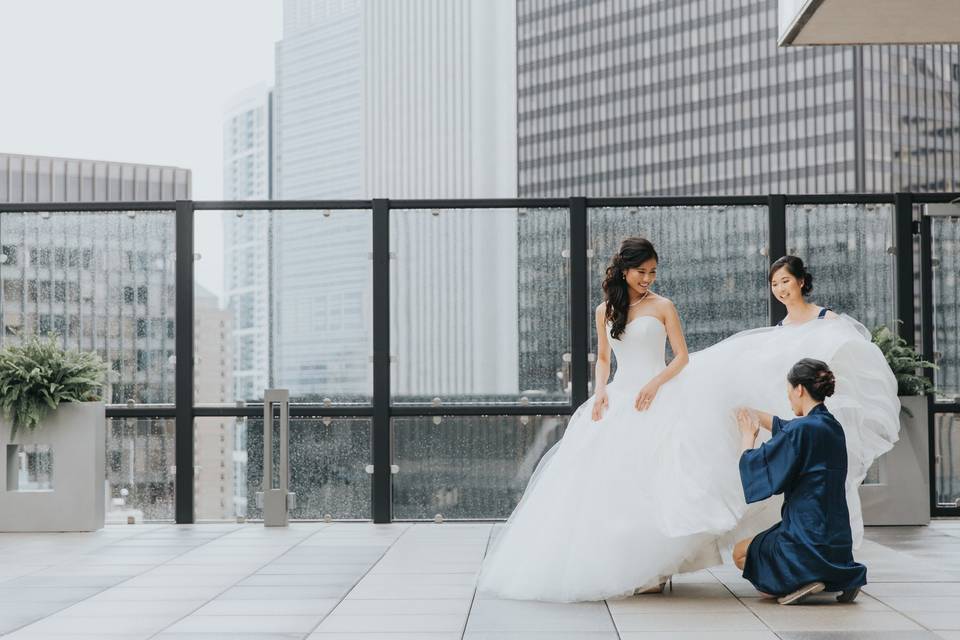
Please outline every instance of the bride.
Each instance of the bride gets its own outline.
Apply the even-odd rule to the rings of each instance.
[[[778,519],[780,497],[747,507],[738,474],[739,436],[732,412],[743,404],[786,416],[782,389],[788,369],[803,356],[828,361],[837,378],[837,393],[826,405],[845,427],[849,462],[847,496],[855,545],[863,537],[857,489],[872,461],[893,445],[899,428],[896,383],[881,353],[864,335],[865,329],[849,317],[820,311],[824,321],[810,321],[811,307],[804,298],[813,280],[797,259],[770,271],[771,288],[789,310],[785,325],[744,331],[688,357],[679,318],[672,302],[650,290],[656,276],[657,254],[647,239],[626,238],[609,265],[603,285],[606,300],[597,310],[598,349],[596,394],[574,412],[563,438],[542,458],[521,500],[484,561],[479,589],[496,597],[567,602],[622,597],[640,590],[661,590],[667,576],[721,564],[720,549],[768,528]],[[608,383],[611,348],[618,364],[614,380]],[[667,338],[675,355],[668,367],[664,362]]]

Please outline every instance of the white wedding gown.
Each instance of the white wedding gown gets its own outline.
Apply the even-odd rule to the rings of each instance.
[[[610,340],[618,364],[614,379],[608,386],[609,405],[601,421],[592,421],[593,397],[575,411],[562,438],[541,460],[522,498],[484,560],[479,591],[496,597],[564,602],[597,600],[630,595],[635,588],[655,585],[665,576],[721,564],[720,550],[775,523],[779,518],[780,496],[747,507],[738,475],[739,437],[732,409],[746,404],[784,417],[792,417],[786,393],[786,373],[795,362],[806,356],[827,361],[837,377],[836,392],[825,404],[844,426],[848,451],[847,495],[855,546],[862,540],[862,519],[857,489],[874,459],[891,447],[898,437],[900,409],[895,378],[865,329],[850,317],[816,320],[801,325],[747,330],[690,356],[690,363],[661,389],[646,412],[634,410],[635,396],[645,383],[665,367],[665,326],[652,316],[639,316],[630,322],[619,340]]]

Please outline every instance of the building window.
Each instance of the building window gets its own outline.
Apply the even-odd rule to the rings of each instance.
[[[122,451],[114,450],[109,452],[109,463],[110,469],[112,473],[120,473],[122,469]]]
[[[30,249],[30,261],[33,266],[49,267],[51,263],[51,252],[49,248],[43,248],[39,249]]]
[[[5,280],[3,283],[3,293],[5,301],[12,302],[19,301],[23,291],[22,282],[13,280]]]
[[[0,248],[0,253],[7,258],[2,264],[6,266],[13,266],[17,265],[17,247],[13,245],[3,245]]]

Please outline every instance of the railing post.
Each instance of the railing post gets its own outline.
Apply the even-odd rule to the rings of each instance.
[[[390,413],[391,380],[390,375],[390,204],[388,199],[374,199],[372,207],[372,232],[373,276],[372,293],[373,333],[373,375],[372,460],[373,470],[371,488],[372,514],[374,523],[388,523],[392,521],[392,445]]]
[[[919,223],[920,239],[920,294],[921,316],[921,352],[925,360],[935,363],[933,338],[934,328],[932,281],[933,277],[932,237],[931,220],[927,215],[922,215]],[[944,513],[938,503],[937,494],[938,484],[937,480],[936,437],[936,418],[934,394],[927,394],[928,463],[930,494],[930,512],[932,516],[945,515],[955,515],[950,513]],[[923,374],[934,380],[934,370],[925,367]]]
[[[257,495],[258,506],[263,512],[264,525],[268,527],[285,527],[289,525],[289,514],[296,504],[296,495],[289,490],[290,471],[289,466],[289,389],[265,389],[263,396],[264,400],[263,415],[263,474],[261,490]],[[273,465],[273,419],[275,406],[279,406],[279,464],[278,471],[279,481],[275,488],[273,481],[274,472]]]
[[[768,239],[767,243],[768,261],[770,265],[779,258],[787,254],[786,229],[786,197],[782,194],[770,194],[768,198]],[[770,325],[777,325],[786,315],[785,307],[770,292],[768,300],[769,318]]]
[[[569,212],[570,218],[570,330],[571,352],[571,401],[573,408],[577,407],[587,400],[588,394],[589,366],[588,353],[590,325],[588,321],[589,316],[588,273],[588,226],[586,198],[573,196],[570,200]]]
[[[894,217],[896,258],[895,262],[896,282],[895,296],[896,304],[897,332],[910,346],[915,345],[916,339],[914,271],[914,249],[913,236],[914,232],[912,195],[908,193],[896,193],[895,198]]]
[[[176,360],[175,377],[175,520],[177,524],[194,523],[194,435],[193,412],[194,395],[193,384],[194,373],[193,358],[194,326],[194,201],[177,201],[175,217],[175,283],[176,289],[175,332],[175,356]]]

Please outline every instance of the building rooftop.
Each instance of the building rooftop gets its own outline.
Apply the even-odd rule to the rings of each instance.
[[[476,578],[485,552],[503,525],[486,523],[392,523],[296,523],[287,528],[267,528],[257,524],[154,525],[112,526],[92,534],[0,534],[0,635],[5,639],[212,640],[216,639],[267,640],[310,638],[317,640],[444,640],[509,638],[513,640],[658,640],[667,638],[760,640],[867,639],[960,639],[960,520],[938,520],[928,527],[871,527],[856,557],[868,566],[870,583],[855,604],[839,605],[828,596],[790,608],[760,598],[731,565],[677,577],[670,592],[595,603],[561,604],[490,599],[476,594]]]

